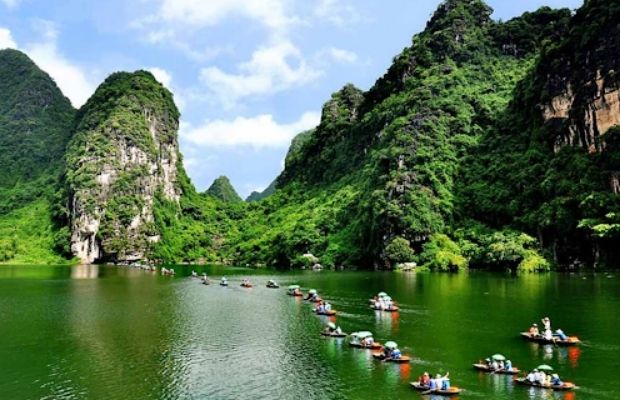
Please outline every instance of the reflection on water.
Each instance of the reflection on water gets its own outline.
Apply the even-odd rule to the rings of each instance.
[[[177,277],[170,277],[130,268],[79,266],[75,267],[0,267],[0,399],[80,399],[85,398],[198,399],[276,398],[341,399],[436,398],[413,392],[407,384],[424,372],[450,372],[452,384],[466,389],[461,398],[561,400],[617,398],[608,384],[615,387],[616,377],[620,299],[620,279],[581,278],[561,275],[529,275],[519,278],[490,274],[433,275],[409,273],[286,273],[275,276],[283,288],[294,283],[316,288],[339,310],[336,318],[317,317],[309,304],[278,290],[266,289],[262,283],[277,273],[218,267],[193,267],[215,279],[226,274],[231,282],[228,288],[201,285],[197,279],[188,278],[192,268],[177,267]],[[578,383],[582,388],[577,393],[558,393],[514,385],[510,376],[477,373],[471,367],[471,362],[500,351],[524,371],[544,362],[553,365],[564,379]],[[347,332],[371,330],[378,341],[396,340],[405,354],[412,355],[412,364],[381,363],[373,359],[370,351],[350,348],[346,340],[321,337],[318,333],[330,319]],[[586,338],[586,346],[571,348],[544,346],[520,340],[518,332],[546,313],[566,331]],[[374,312],[368,308],[367,297],[384,289],[400,302],[400,313]],[[251,290],[239,288],[243,276],[258,284]]]
[[[79,265],[71,267],[71,279],[93,279],[99,277],[99,265]]]

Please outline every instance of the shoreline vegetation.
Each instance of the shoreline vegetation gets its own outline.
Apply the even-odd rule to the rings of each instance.
[[[81,110],[75,110],[50,77],[19,50],[0,50],[0,148],[16,149],[0,154],[0,264],[30,263],[125,263],[144,259],[165,265],[183,264],[272,265],[280,269],[307,268],[393,270],[402,264],[444,273],[480,268],[493,271],[533,272],[613,269],[620,266],[620,132],[616,97],[620,97],[620,56],[620,6],[614,2],[589,0],[578,10],[542,8],[504,22],[491,19],[492,9],[481,0],[447,0],[442,2],[425,27],[395,59],[385,74],[366,92],[347,83],[323,105],[320,125],[294,138],[285,160],[285,169],[265,192],[243,202],[226,177],[219,177],[206,192],[198,192],[185,172],[178,146],[179,113],[172,94],[147,71],[117,72],[106,79]]]

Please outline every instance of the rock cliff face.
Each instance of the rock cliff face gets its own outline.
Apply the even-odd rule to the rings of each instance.
[[[154,223],[153,204],[156,194],[161,194],[167,199],[178,203],[180,191],[177,181],[177,165],[179,158],[177,135],[179,114],[170,93],[156,81],[150,73],[143,71],[132,73],[118,73],[111,76],[105,81],[79,113],[76,133],[69,146],[67,154],[67,180],[70,194],[69,203],[72,253],[86,263],[101,261],[129,261],[143,258],[151,245],[159,240],[159,234]]]
[[[618,74],[620,66],[620,10],[599,1],[590,1],[587,7],[588,12],[581,11],[573,21],[574,27],[564,44],[545,55],[540,69],[551,66],[541,78],[545,81],[543,92],[549,94],[542,100],[541,109],[545,122],[553,127],[557,134],[554,140],[554,147],[556,152],[566,145],[583,147],[591,153],[603,151],[605,147],[605,142],[602,137],[612,128],[620,124],[620,78]]]

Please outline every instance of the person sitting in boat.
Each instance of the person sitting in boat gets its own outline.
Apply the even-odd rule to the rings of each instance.
[[[485,361],[485,363],[490,370],[491,366],[492,363],[490,358],[486,358]]]
[[[564,340],[563,341],[568,339],[568,336],[564,333],[562,329],[557,329],[554,334],[554,336],[556,336],[560,338],[560,340]]]
[[[325,312],[327,312],[331,311],[332,307],[330,303],[329,302],[325,302],[324,309]]]
[[[449,371],[445,376],[441,378],[441,384],[440,389],[443,390],[449,390],[450,388],[450,386]]]
[[[435,378],[436,385],[436,389],[439,390],[446,390],[448,389],[443,389],[445,380],[447,380],[449,376],[449,371],[445,376],[441,376],[441,374],[437,374]],[[449,386],[449,381],[448,384]]]
[[[496,360],[492,360],[491,364],[490,365],[490,369],[494,371],[499,369],[499,365],[497,361]]]
[[[374,338],[370,336],[369,336],[361,340],[361,345],[367,347],[371,347],[374,343]]]
[[[544,371],[539,371],[536,380],[536,382],[541,385],[545,386],[546,384],[547,375],[546,374]]]
[[[551,330],[551,322],[549,318],[548,317],[544,317],[542,320],[543,324],[545,330]]]
[[[550,329],[546,329],[544,332],[543,337],[545,340],[549,340],[549,341],[553,340],[553,334],[551,330]]]
[[[527,380],[532,384],[536,382],[537,374],[538,374],[538,370],[534,369],[534,370],[529,372],[526,377]]]
[[[391,358],[396,360],[400,359],[402,355],[401,351],[397,348],[396,348],[392,350],[391,354]]]
[[[508,372],[512,372],[512,364],[511,360],[507,360],[504,365],[504,367],[503,369]]]
[[[534,336],[538,336],[540,334],[538,326],[535,322],[530,328],[529,331],[530,335]]]
[[[198,275],[196,271],[192,270],[192,277],[198,277]]]
[[[374,308],[378,310],[381,310],[382,308],[382,304],[380,300],[375,296],[374,304]]]
[[[551,377],[551,385],[556,386],[561,386],[564,384],[560,378],[558,374],[553,374]]]
[[[429,372],[424,372],[424,373],[421,377],[420,375],[419,382],[420,386],[424,387],[428,387],[430,383],[430,377],[428,373]]]
[[[504,370],[505,368],[505,364],[503,360],[500,360],[498,364],[498,370]]]
[[[324,304],[323,302],[319,302],[317,307],[316,309],[318,313],[325,313],[326,309]]]
[[[438,389],[438,383],[436,379],[435,378],[431,378],[429,381],[429,385],[428,386],[430,391],[434,391]]]

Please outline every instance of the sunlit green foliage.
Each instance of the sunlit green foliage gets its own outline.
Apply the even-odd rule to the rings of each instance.
[[[220,176],[215,180],[205,193],[205,194],[225,202],[238,202],[242,201],[242,200],[233,187],[228,177],[224,176]]]

